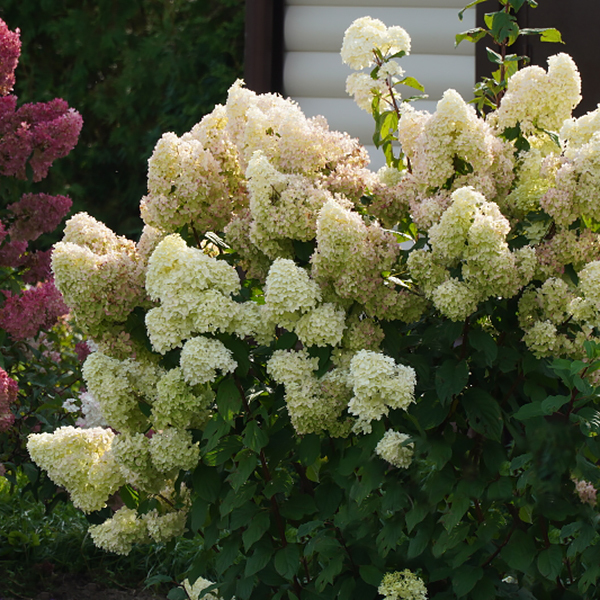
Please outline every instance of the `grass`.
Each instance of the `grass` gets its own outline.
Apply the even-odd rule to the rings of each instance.
[[[159,544],[139,545],[126,557],[111,554],[96,548],[87,532],[89,523],[83,514],[69,503],[59,502],[51,512],[47,512],[45,504],[35,500],[32,494],[24,489],[28,479],[19,473],[17,486],[12,487],[5,478],[0,477],[0,579],[3,593],[19,598],[28,596],[37,592],[51,590],[53,585],[63,574],[77,574],[91,581],[96,581],[114,588],[142,588],[150,578],[157,580],[169,578],[173,581],[179,579],[193,561],[199,550],[198,540],[182,538],[172,545]],[[173,585],[157,584],[152,587],[157,592],[167,592]]]

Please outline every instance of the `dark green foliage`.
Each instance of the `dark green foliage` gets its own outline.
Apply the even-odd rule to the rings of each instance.
[[[49,100],[60,96],[83,115],[84,125],[76,151],[52,167],[43,191],[69,194],[73,199],[75,212],[85,210],[121,234],[135,235],[141,228],[138,205],[146,190],[146,163],[158,138],[166,131],[173,131],[180,135],[187,131],[217,104],[225,100],[227,89],[242,73],[244,3],[240,0],[163,1],[159,0],[105,0],[89,3],[78,0],[5,0],[0,7],[0,16],[11,29],[21,28],[22,51],[14,93],[19,97],[19,103]]]

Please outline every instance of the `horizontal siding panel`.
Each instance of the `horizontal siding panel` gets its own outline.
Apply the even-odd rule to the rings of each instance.
[[[284,72],[284,87],[286,95],[332,98],[346,98],[345,85],[347,76],[353,72],[350,68],[343,64],[339,53],[305,52],[290,52],[285,55]],[[403,58],[400,62],[405,71],[406,75],[413,76],[423,84],[426,92],[432,100],[440,99],[445,90],[451,87],[457,90],[467,101],[472,97],[475,71],[475,56],[429,55],[414,54]],[[404,97],[418,94],[416,90],[405,87],[401,92]]]
[[[388,7],[340,6],[288,6],[285,15],[285,51],[340,52],[345,31],[355,19],[368,15],[381,20],[388,26],[400,25],[410,34],[412,42],[412,52],[416,54],[430,53],[435,54],[454,53],[464,55],[474,55],[474,43],[464,42],[454,49],[455,35],[475,26],[475,10],[471,9],[465,13],[464,20],[459,21],[456,9],[440,8]]]
[[[466,4],[466,0],[377,0],[373,3],[373,7],[410,7],[421,8],[425,3],[428,7],[447,8],[453,8],[460,11]],[[286,5],[309,6],[322,6],[326,1],[328,5],[335,6],[365,6],[365,0],[287,0]]]

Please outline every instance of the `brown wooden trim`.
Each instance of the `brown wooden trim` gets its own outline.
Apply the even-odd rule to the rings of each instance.
[[[283,23],[284,13],[283,0],[246,0],[245,22],[244,78],[248,88],[258,93],[273,92],[281,92],[283,79]]]

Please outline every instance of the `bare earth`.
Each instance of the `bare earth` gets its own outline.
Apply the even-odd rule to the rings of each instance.
[[[23,597],[4,596],[0,591],[0,600],[132,600],[166,600],[166,595],[158,595],[149,590],[139,589],[120,589],[108,588],[98,583],[85,581],[80,575],[71,576],[67,575],[61,577],[61,581],[52,581],[51,591],[43,591],[31,596]],[[2,586],[0,581],[0,590]]]

